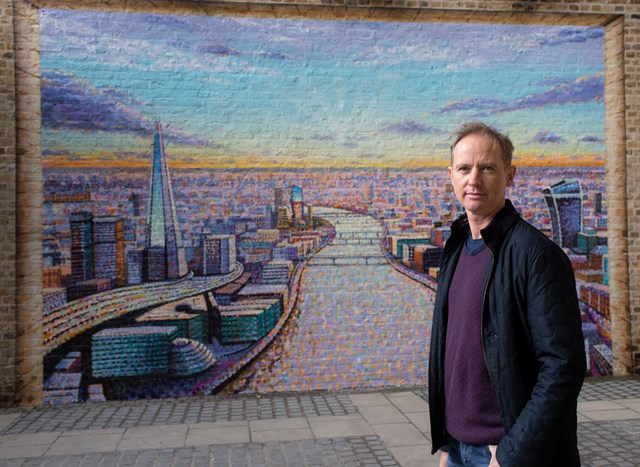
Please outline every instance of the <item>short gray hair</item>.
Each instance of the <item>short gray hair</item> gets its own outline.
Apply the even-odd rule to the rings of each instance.
[[[457,144],[465,137],[471,135],[486,135],[495,141],[501,149],[504,160],[507,167],[511,166],[514,148],[514,146],[508,135],[501,133],[493,127],[479,121],[472,121],[463,124],[453,135],[454,141],[451,146],[451,160],[453,163],[453,152]]]

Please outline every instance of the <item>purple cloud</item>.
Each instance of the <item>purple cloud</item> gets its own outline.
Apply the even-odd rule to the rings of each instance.
[[[523,108],[532,108],[541,107],[549,105],[557,105],[595,101],[602,102],[604,94],[604,74],[598,74],[579,78],[573,81],[568,81],[551,87],[542,93],[532,94],[523,98],[514,101],[508,110],[515,110]]]
[[[428,126],[413,120],[403,120],[385,127],[380,131],[383,133],[410,134],[444,134],[443,130],[433,127]]]
[[[328,142],[332,142],[342,147],[347,148],[359,148],[359,142],[364,139],[356,136],[352,136],[347,139],[339,138],[329,134],[323,134],[317,133],[309,137],[313,141]],[[305,139],[298,137],[294,137],[294,139],[299,141],[303,141]]]
[[[311,138],[312,140],[317,141],[332,141],[333,139],[330,135],[326,134],[321,134],[317,133],[311,136]]]
[[[546,131],[539,131],[533,138],[531,142],[541,144],[559,144],[566,141],[565,139],[560,136],[554,134]]]
[[[581,142],[587,142],[604,143],[604,141],[603,139],[596,136],[590,135],[584,137],[579,140]]]
[[[241,55],[239,51],[221,44],[212,44],[206,44],[198,49],[205,54],[219,55],[222,56],[236,56]]]
[[[438,110],[438,113],[444,113],[464,111],[477,111],[479,110],[486,111],[486,109],[498,109],[503,108],[509,104],[502,100],[489,98],[491,99],[466,98],[462,100],[452,102],[444,106]]]
[[[604,74],[598,74],[578,78],[574,80],[554,80],[553,84],[543,92],[531,94],[521,98],[510,101],[505,101],[493,98],[483,99],[466,99],[452,102],[439,109],[436,113],[444,113],[466,111],[478,111],[472,115],[478,117],[519,110],[545,107],[551,105],[561,105],[596,101],[602,103],[604,95]]]
[[[56,71],[46,70],[42,72],[41,87],[42,125],[53,129],[68,128],[86,131],[99,130],[121,132],[147,132],[152,126],[153,122],[132,107],[144,105],[131,96],[114,89],[98,89],[88,82],[66,73]]]
[[[273,60],[288,60],[291,58],[279,51],[258,50],[244,51],[219,43],[208,43],[201,46],[194,44],[192,46],[195,51],[208,55],[227,57],[242,57],[251,58],[255,57]],[[183,42],[178,41],[174,41],[169,44],[178,48],[184,48],[185,46]]]
[[[571,27],[567,27],[559,30],[557,34],[553,36],[547,36],[538,41],[539,44],[545,46],[554,46],[563,45],[569,43],[583,43],[592,40],[601,39],[604,35],[604,28],[600,27],[577,28]]]
[[[41,88],[42,126],[53,130],[66,129],[85,131],[99,131],[123,133],[133,133],[146,138],[151,134],[155,125],[155,120],[140,112],[137,108],[149,106],[130,95],[113,88],[97,88],[90,83],[71,74],[52,70],[42,71]],[[204,137],[167,126],[163,129],[165,137],[173,142],[191,145],[220,148],[220,145]]]

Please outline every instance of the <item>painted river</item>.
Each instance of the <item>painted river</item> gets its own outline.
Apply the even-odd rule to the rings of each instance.
[[[390,386],[426,385],[427,374],[429,338],[434,292],[399,273],[386,262],[380,247],[382,226],[373,218],[336,209],[319,208],[314,214],[332,223],[337,231],[334,240],[310,260],[302,276],[297,306],[285,327],[272,344],[242,373],[227,387],[227,391],[242,392],[298,391]]]

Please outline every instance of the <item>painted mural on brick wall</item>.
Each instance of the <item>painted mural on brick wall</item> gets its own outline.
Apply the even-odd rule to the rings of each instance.
[[[52,403],[231,393],[426,385],[431,314],[439,262],[451,221],[462,212],[447,178],[450,133],[466,120],[481,119],[512,135],[518,175],[508,194],[524,217],[560,244],[570,256],[576,273],[591,375],[611,374],[611,342],[607,267],[602,28],[336,21],[176,16],[41,10],[41,37],[43,176],[45,402]]]

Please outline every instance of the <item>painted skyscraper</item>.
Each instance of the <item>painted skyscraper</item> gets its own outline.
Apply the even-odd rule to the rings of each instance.
[[[275,187],[274,190],[274,201],[275,211],[277,211],[277,208],[286,206],[286,200],[285,189],[282,187]]]
[[[126,285],[125,252],[123,219],[110,217],[94,217],[93,222],[93,241],[95,278],[100,279],[107,279],[111,280],[113,284],[120,287]]]
[[[236,237],[233,235],[223,235],[207,234],[201,239],[202,275],[223,274],[229,274],[235,266],[236,260]]]
[[[303,198],[302,189],[299,185],[294,185],[291,191],[291,195],[290,199],[294,222],[299,224],[302,220],[303,214]]]
[[[286,202],[286,193],[284,187],[274,187],[274,206],[271,212],[271,216],[270,223],[271,228],[279,228],[283,229],[288,227],[288,218],[286,210],[287,205]]]
[[[546,203],[548,207],[552,225],[552,239],[560,246],[566,248],[573,248],[577,247],[578,241],[578,232],[580,231],[582,223],[582,193],[579,181],[575,180],[562,180],[542,190]]]
[[[150,196],[146,243],[148,276],[150,280],[158,280],[176,278],[184,275],[188,272],[175,212],[175,208],[171,184],[164,147],[161,126],[158,121],[155,128],[153,158],[151,172]]]
[[[75,212],[70,215],[71,247],[70,256],[71,254],[71,275],[76,282],[88,280],[94,278],[94,262],[93,239],[93,215],[89,212]]]

